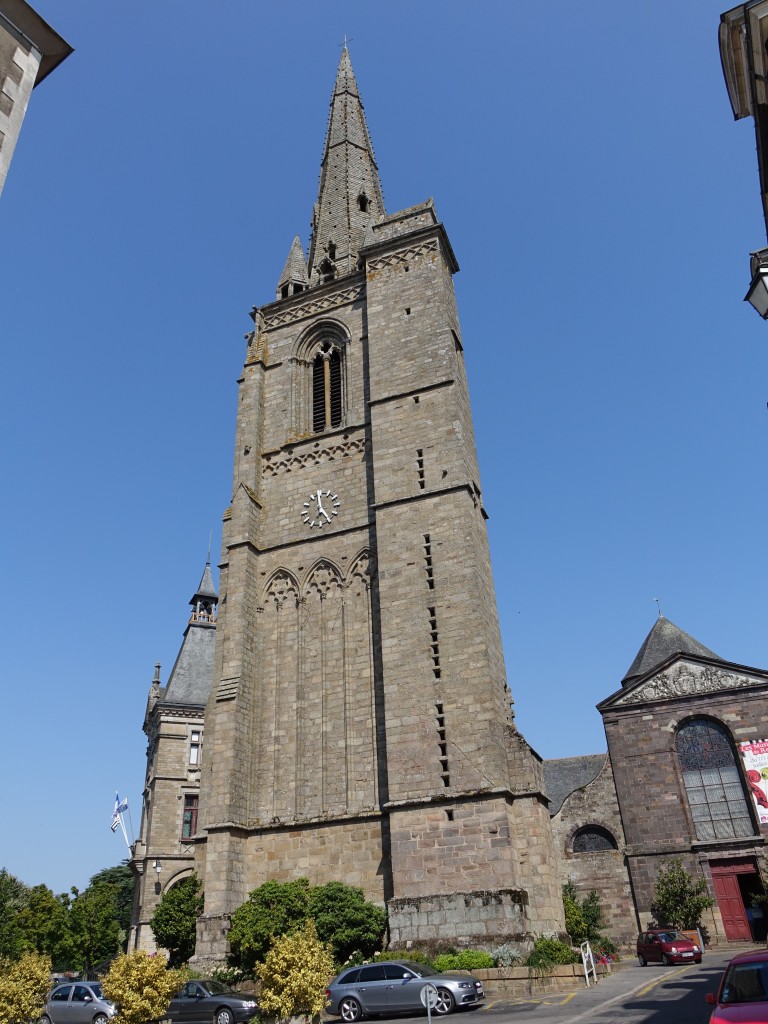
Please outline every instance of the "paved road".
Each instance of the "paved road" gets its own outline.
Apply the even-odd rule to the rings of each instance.
[[[636,963],[600,981],[598,985],[568,993],[557,993],[535,998],[504,1001],[492,1001],[448,1019],[456,1024],[520,1024],[524,1021],[534,1024],[707,1024],[712,1009],[703,998],[708,991],[716,991],[724,966],[734,953],[714,951],[706,954],[702,964],[671,967],[652,965],[642,968]],[[425,1024],[425,1016],[410,1018],[397,1018],[394,1024],[403,1024],[407,1020]],[[444,1018],[433,1018],[433,1023],[447,1024]]]

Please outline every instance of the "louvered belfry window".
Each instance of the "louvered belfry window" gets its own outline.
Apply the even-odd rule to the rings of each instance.
[[[315,433],[326,431],[341,425],[342,413],[341,359],[339,350],[326,341],[317,353],[313,361],[312,384],[312,426]]]
[[[722,726],[712,720],[702,719],[687,723],[679,729],[676,738],[676,748],[697,839],[702,841],[733,838],[755,835],[755,830],[749,811],[739,769],[728,734]]]

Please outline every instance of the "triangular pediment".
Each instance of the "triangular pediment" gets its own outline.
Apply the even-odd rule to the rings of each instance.
[[[666,661],[651,673],[619,691],[597,706],[602,711],[610,708],[680,699],[768,685],[768,674],[755,669],[718,660],[699,657],[676,655]]]

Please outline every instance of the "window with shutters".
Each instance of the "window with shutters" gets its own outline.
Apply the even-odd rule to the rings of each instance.
[[[729,735],[723,726],[711,719],[697,719],[684,724],[676,734],[675,746],[697,839],[701,841],[751,836],[756,833],[747,802],[743,781]]]
[[[339,349],[329,341],[324,341],[316,353],[312,363],[312,428],[315,433],[326,431],[342,425],[342,388],[341,355]]]

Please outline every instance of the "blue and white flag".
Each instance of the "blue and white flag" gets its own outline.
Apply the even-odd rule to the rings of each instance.
[[[128,810],[128,800],[126,797],[121,801],[117,792],[116,791],[114,810],[111,825],[111,831],[116,831],[120,823],[120,815]]]

